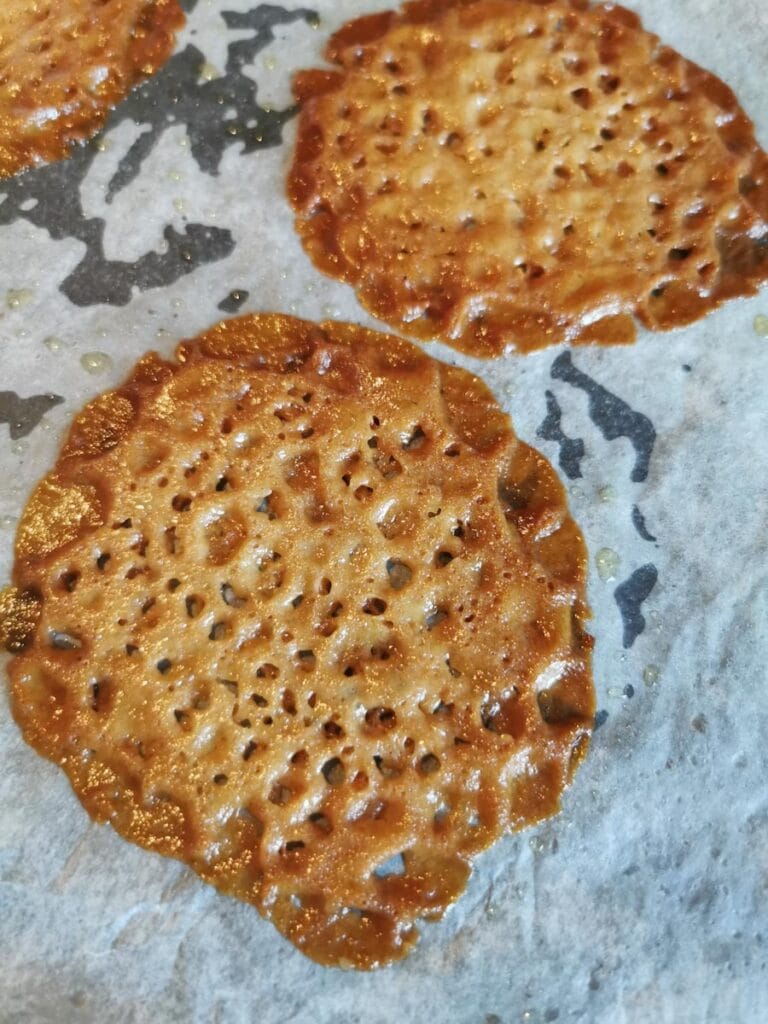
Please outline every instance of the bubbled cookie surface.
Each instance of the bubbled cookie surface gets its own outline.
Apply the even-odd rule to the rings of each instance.
[[[72,143],[91,137],[101,127],[110,110],[139,81],[159,68],[171,55],[176,31],[184,21],[178,0],[4,0],[0,6],[0,179],[31,166],[64,157]]]
[[[64,768],[85,808],[134,843],[186,861],[203,879],[252,904],[303,952],[322,963],[367,968],[403,957],[415,943],[417,920],[439,916],[464,888],[474,856],[504,833],[552,814],[588,742],[593,710],[589,636],[585,632],[585,551],[556,477],[546,461],[515,437],[507,417],[478,378],[429,358],[410,344],[345,324],[316,325],[280,316],[253,316],[225,322],[179,348],[175,363],[147,355],[122,387],[95,400],[76,417],[54,469],[37,486],[19,525],[13,583],[0,605],[6,614],[13,712],[29,744]]]
[[[637,16],[616,4],[589,5],[581,0],[474,0],[420,0],[401,9],[349,22],[331,40],[325,53],[336,68],[301,72],[294,87],[302,105],[298,140],[288,186],[302,243],[320,270],[353,284],[366,309],[407,334],[443,340],[469,353],[491,357],[511,348],[523,351],[562,341],[620,343],[634,340],[636,320],[654,330],[693,322],[730,297],[752,293],[768,276],[768,159],[754,138],[753,126],[728,87],[644,30]]]

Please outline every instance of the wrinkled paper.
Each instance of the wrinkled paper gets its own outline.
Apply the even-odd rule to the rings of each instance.
[[[0,694],[0,1016],[2,1024],[229,1022],[434,1022],[441,1024],[763,1022],[768,1014],[768,831],[766,663],[768,620],[768,459],[767,338],[768,289],[760,297],[734,302],[690,328],[667,335],[642,334],[635,347],[558,349],[481,363],[434,344],[429,352],[480,372],[513,418],[517,431],[557,466],[589,545],[598,712],[592,749],[554,820],[503,841],[479,859],[466,894],[440,923],[423,925],[421,945],[405,963],[367,975],[317,967],[292,948],[251,908],[215,893],[182,865],[133,847],[86,817],[62,773],[25,746]],[[282,185],[295,130],[289,83],[294,68],[317,65],[327,34],[347,18],[378,6],[371,0],[316,0],[305,7],[260,5],[254,0],[186,0],[189,19],[171,63],[116,111],[103,135],[68,161],[0,183],[0,580],[10,572],[13,529],[32,485],[53,460],[68,421],[86,399],[120,381],[140,354],[151,347],[168,356],[176,343],[234,311],[271,310],[372,323],[348,288],[316,273],[294,235]],[[648,28],[732,85],[768,146],[768,8],[763,0],[633,0]]]

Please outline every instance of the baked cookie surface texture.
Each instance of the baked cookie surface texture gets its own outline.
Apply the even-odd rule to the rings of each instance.
[[[12,711],[29,744],[63,768],[87,811],[131,841],[187,862],[203,879],[252,904],[303,952],[321,963],[370,969],[404,956],[415,943],[417,919],[439,917],[465,887],[473,857],[503,834],[552,814],[588,743],[595,708],[585,618],[585,547],[550,464],[514,436],[509,420],[477,377],[429,358],[411,344],[353,326],[264,315],[225,321],[194,341],[181,343],[175,363],[146,355],[123,386],[95,399],[76,417],[54,468],[35,488],[18,528],[13,583],[0,600],[5,643],[16,653],[9,665]]]
[[[474,355],[493,356],[512,349],[524,351],[563,341],[625,343],[634,340],[637,322],[658,331],[693,322],[730,297],[753,293],[768,276],[768,160],[733,92],[718,78],[690,62],[643,28],[637,16],[616,4],[591,6],[579,0],[528,2],[524,0],[425,0],[346,24],[328,43],[326,55],[335,69],[300,72],[294,86],[303,109],[288,190],[302,244],[321,271],[352,284],[366,309],[403,332],[425,339],[437,338]]]
[[[176,32],[185,20],[178,0],[4,0],[0,6],[0,179],[32,166],[65,157],[72,143],[90,138],[102,125],[111,109],[136,84],[162,66],[172,53]]]

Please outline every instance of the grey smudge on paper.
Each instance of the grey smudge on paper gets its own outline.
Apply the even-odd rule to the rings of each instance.
[[[186,127],[193,157],[202,171],[215,175],[225,148],[238,144],[244,153],[280,145],[285,123],[295,115],[295,108],[268,111],[257,103],[258,85],[241,70],[274,38],[273,27],[301,20],[312,25],[317,19],[313,11],[262,4],[246,13],[222,12],[228,29],[253,31],[252,36],[229,43],[226,73],[213,81],[200,81],[200,70],[206,62],[202,51],[191,45],[172,57],[166,66],[139,87],[112,113],[106,128],[110,131],[125,121],[148,125],[124,157],[108,186],[108,201],[136,177],[144,162],[165,131],[181,123]],[[235,242],[230,229],[191,223],[180,233],[169,225],[164,230],[167,252],[148,252],[134,262],[107,259],[104,252],[104,218],[86,216],[79,191],[99,152],[96,143],[74,148],[70,159],[27,171],[3,183],[0,204],[0,227],[24,220],[48,232],[54,240],[70,239],[81,242],[87,251],[78,266],[58,287],[75,305],[128,304],[134,288],[143,289],[169,285],[204,264],[223,259],[234,250]],[[189,11],[195,4],[190,0],[184,6]]]
[[[629,578],[617,586],[614,592],[614,596],[622,618],[623,626],[623,645],[625,649],[631,648],[637,638],[645,629],[646,621],[640,608],[652,591],[657,581],[658,577],[656,565],[649,563],[634,571]]]
[[[241,70],[253,61],[257,54],[274,40],[274,27],[302,20],[309,24],[317,23],[317,14],[307,9],[290,10],[274,5],[261,5],[245,13],[225,11],[221,15],[229,30],[253,30],[253,36],[229,44],[225,74],[209,81],[200,81],[200,72],[205,62],[204,54],[192,45],[176,56],[154,77],[134,91],[120,110],[122,121],[127,115],[140,124],[150,126],[149,130],[141,134],[120,162],[107,190],[108,202],[133,180],[160,137],[169,127],[184,123],[190,140],[191,153],[202,171],[216,175],[224,150],[235,144],[241,144],[243,154],[280,145],[284,126],[296,113],[295,105],[283,110],[266,109],[257,102],[258,84]],[[157,102],[158,93],[163,99],[162,105]]]
[[[28,398],[22,398],[14,391],[0,391],[0,423],[8,423],[10,438],[16,440],[25,437],[31,433],[49,410],[64,401],[63,397],[56,394],[50,393],[32,396]]]
[[[637,505],[633,505],[631,515],[632,522],[639,536],[644,540],[648,542],[655,543],[657,538],[648,531],[644,516]]]
[[[642,482],[647,478],[649,463],[656,437],[655,428],[648,417],[634,410],[626,403],[579,369],[574,365],[570,352],[564,352],[553,362],[550,373],[553,379],[558,379],[584,391],[589,397],[589,416],[608,441],[623,437],[627,437],[635,449],[636,459],[631,475],[632,482]]]
[[[233,290],[218,304],[217,309],[228,314],[236,314],[250,294],[248,290],[239,288]]]
[[[580,438],[570,438],[564,432],[561,425],[562,410],[555,396],[551,391],[547,390],[545,394],[547,405],[547,414],[537,431],[537,435],[543,439],[556,442],[560,448],[558,461],[561,468],[570,479],[582,478],[581,461],[585,454],[585,448],[584,441]]]
[[[594,730],[598,729],[603,725],[604,725],[608,718],[608,712],[605,710],[599,710],[595,713],[593,726]]]

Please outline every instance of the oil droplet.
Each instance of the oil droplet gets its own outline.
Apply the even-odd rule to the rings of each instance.
[[[173,205],[176,210],[180,213],[184,213],[186,208],[184,199],[179,197],[173,199]]]
[[[84,354],[80,360],[80,364],[85,371],[93,375],[101,374],[110,370],[113,364],[111,357],[105,353],[101,352],[90,352]]]
[[[52,428],[51,422],[44,418],[39,421],[39,427],[42,431],[46,432],[50,431]]]
[[[277,67],[277,61],[275,57],[271,56],[265,59],[264,65],[268,71],[274,71]]]
[[[171,304],[173,308],[177,309],[181,309],[184,305],[183,300],[179,298],[173,299]]]
[[[169,335],[169,331],[166,329],[161,327],[156,330],[156,336],[158,339],[167,337]]]
[[[17,522],[17,517],[8,514],[0,516],[0,528],[9,530],[14,528]]]
[[[322,307],[322,312],[323,316],[333,319],[338,318],[340,311],[335,307],[330,305],[326,305]]]
[[[106,152],[110,150],[112,146],[112,141],[108,138],[100,138],[95,141],[94,146],[98,152]]]
[[[620,558],[617,552],[612,549],[606,547],[599,550],[595,556],[595,563],[599,577],[603,582],[608,582],[616,579],[620,564]]]
[[[49,336],[43,339],[43,344],[53,353],[57,353],[62,349],[63,345],[62,341],[58,338],[54,336]]]
[[[186,136],[182,136],[178,141],[178,145],[182,148],[187,148],[189,144],[189,140]]]
[[[19,289],[9,289],[6,294],[6,304],[9,309],[18,309],[23,307],[29,303],[34,297],[34,290],[29,288],[21,288]]]
[[[221,72],[210,62],[206,61],[199,70],[199,77],[205,81],[211,81],[221,76]]]
[[[574,485],[569,488],[569,493],[575,498],[581,498],[583,495],[583,491],[579,486]]]
[[[173,182],[178,182],[182,180],[182,175],[179,171],[173,170],[168,173],[168,179]]]
[[[616,687],[610,687],[607,691],[607,696],[612,699],[619,698],[623,696],[623,692],[620,688]]]
[[[24,454],[27,449],[27,443],[20,441],[13,445],[11,449],[13,454],[20,456]]]
[[[660,672],[657,666],[653,664],[649,664],[644,669],[642,674],[643,680],[647,685],[652,686],[658,682],[660,676]]]
[[[600,501],[604,503],[612,503],[616,498],[616,491],[611,485],[607,485],[600,488],[597,493]]]
[[[759,314],[754,318],[753,325],[754,329],[757,335],[764,338],[768,338],[768,315],[763,314]]]

